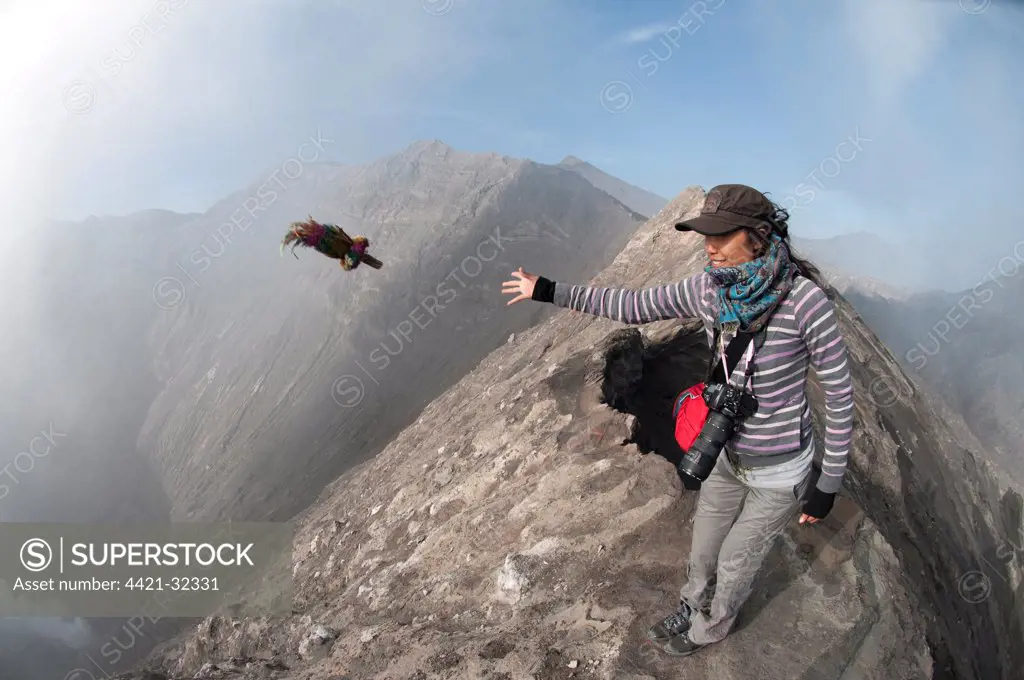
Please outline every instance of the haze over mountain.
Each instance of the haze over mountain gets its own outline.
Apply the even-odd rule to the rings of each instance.
[[[589,163],[569,154],[558,165],[581,175],[597,188],[604,191],[646,218],[653,218],[667,204],[668,200],[649,191],[636,187],[608,174]]]
[[[984,444],[989,454],[1014,476],[1017,485],[1024,489],[1024,361],[1020,339],[1024,334],[1024,320],[1020,312],[1024,298],[1024,281],[1018,277],[998,277],[956,294],[934,292],[918,294],[899,300],[881,298],[856,287],[846,292],[846,297],[899,360],[905,371],[930,388],[964,419],[974,435]]]
[[[897,295],[899,291],[907,292],[927,290],[930,285],[921,268],[923,251],[907,253],[905,245],[890,242],[875,234],[868,232],[858,232],[826,238],[812,238],[793,236],[793,246],[824,270],[828,270],[842,280],[856,279],[871,283],[893,295]],[[896,259],[900,260],[898,266],[893,266]]]
[[[995,461],[1014,476],[1018,485],[1024,486],[1024,364],[1018,340],[1024,332],[1021,310],[1024,306],[1024,262],[1019,255],[1021,243],[998,262],[989,263],[973,273],[960,271],[955,280],[973,282],[962,290],[939,290],[926,286],[924,272],[913,265],[921,262],[920,253],[907,253],[905,245],[891,243],[871,233],[860,232],[827,239],[796,238],[793,245],[815,261],[900,362],[904,370],[930,388],[961,416]]]
[[[217,244],[216,230],[240,204],[236,199],[220,203],[202,218],[184,225],[176,243],[193,246],[193,254],[178,250],[180,261],[195,261],[195,283],[178,276],[187,293],[181,306],[158,317],[151,336],[157,376],[164,387],[151,406],[140,437],[140,447],[151,454],[172,499],[174,518],[287,518],[307,506],[321,485],[386,444],[424,405],[510,335],[542,318],[545,310],[517,310],[505,316],[484,300],[524,254],[586,277],[615,253],[644,219],[573,172],[520,159],[460,152],[431,140],[364,167],[318,168],[296,183],[296,191],[270,207],[251,231],[232,244]],[[363,267],[348,275],[312,251],[278,261],[275,249],[287,222],[307,212],[370,238],[372,253],[386,263],[380,272]],[[225,486],[237,490],[228,496],[214,491]],[[458,333],[458,346],[447,340]]]
[[[899,361],[906,372],[920,381],[960,415],[989,453],[1024,489],[1024,364],[1018,340],[1024,332],[1021,310],[1024,306],[1024,263],[1015,252],[973,274],[957,276],[958,280],[975,281],[969,288],[950,292],[924,287],[925,279],[912,276],[914,256],[905,257],[901,246],[887,242],[871,233],[856,233],[828,239],[794,239],[794,245],[814,260]]]

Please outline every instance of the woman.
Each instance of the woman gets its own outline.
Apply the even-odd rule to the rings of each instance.
[[[648,636],[670,655],[685,656],[726,637],[751,590],[756,575],[772,543],[801,508],[800,524],[814,524],[828,515],[843,481],[852,437],[853,388],[845,344],[818,269],[792,254],[788,233],[788,214],[759,191],[745,185],[720,185],[710,191],[698,217],[675,225],[677,230],[702,233],[709,262],[704,272],[677,283],[637,291],[562,284],[519,270],[503,286],[503,293],[516,295],[508,304],[533,299],[635,325],[674,318],[703,320],[710,345],[716,327],[720,329],[719,357],[738,331],[759,334],[735,366],[725,367],[734,385],[752,392],[758,401],[757,411],[741,423],[700,490],[685,585],[681,587],[679,609],[649,629]],[[815,475],[811,414],[806,392],[808,366],[813,367],[825,392],[827,420],[820,474]]]

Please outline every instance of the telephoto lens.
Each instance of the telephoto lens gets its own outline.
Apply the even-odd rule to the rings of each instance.
[[[702,482],[710,475],[724,446],[733,436],[739,422],[756,412],[758,404],[755,396],[733,386],[717,383],[713,383],[705,386],[702,396],[709,409],[708,417],[697,438],[681,460],[678,467],[681,473]]]
[[[710,411],[706,422],[696,440],[682,458],[678,466],[679,471],[702,482],[706,480],[711,473],[724,446],[732,437],[735,430],[736,422],[734,418],[716,411]]]

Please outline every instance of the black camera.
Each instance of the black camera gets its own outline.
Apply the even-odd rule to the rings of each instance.
[[[705,386],[702,396],[709,409],[708,417],[697,438],[681,460],[678,467],[681,472],[702,482],[708,478],[715,466],[719,455],[726,444],[732,437],[738,424],[744,419],[756,412],[758,405],[755,395],[730,385],[719,383],[712,383]]]

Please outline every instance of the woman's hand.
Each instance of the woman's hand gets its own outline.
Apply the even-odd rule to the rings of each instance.
[[[521,301],[532,299],[535,286],[539,276],[525,272],[522,267],[510,274],[519,280],[511,280],[503,282],[502,294],[518,295],[507,302],[507,306]]]
[[[816,488],[814,488],[803,504],[801,515],[799,520],[799,524],[815,524],[828,515],[832,508],[836,497],[836,493],[831,493],[823,492]]]

